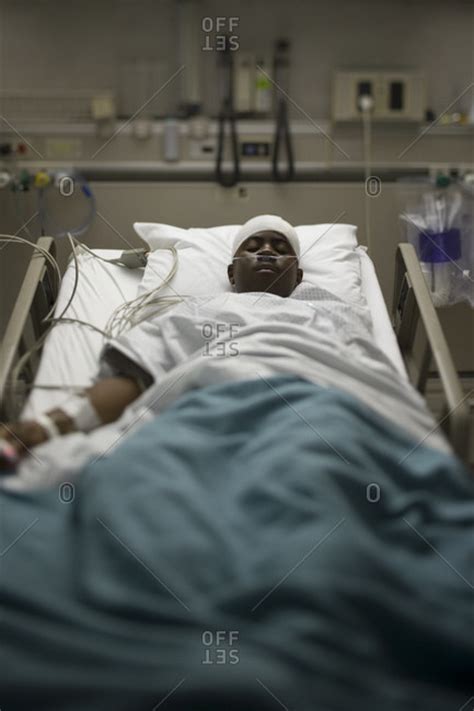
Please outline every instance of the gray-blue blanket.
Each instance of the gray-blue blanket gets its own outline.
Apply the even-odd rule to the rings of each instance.
[[[348,711],[468,711],[474,695],[473,554],[473,487],[466,469],[455,459],[424,447],[346,394],[289,376],[215,386],[189,393],[159,417],[143,426],[108,456],[85,468],[74,486],[25,495],[0,493],[0,710],[70,711],[237,710]]]

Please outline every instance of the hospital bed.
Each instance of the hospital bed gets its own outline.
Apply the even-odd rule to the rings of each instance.
[[[444,394],[445,406],[440,423],[460,458],[467,458],[469,421],[469,412],[447,343],[431,300],[413,246],[401,243],[396,252],[393,309],[393,324],[390,320],[372,262],[365,251],[360,250],[362,289],[372,316],[375,341],[391,360],[400,373],[405,374],[420,392],[424,394],[431,363],[435,364]],[[17,361],[44,333],[46,326],[42,321],[59,294],[58,308],[66,303],[72,284],[71,267],[66,272],[61,292],[54,270],[41,253],[35,253],[31,260],[8,324],[0,350],[0,412],[3,420],[13,420],[20,414],[28,393],[29,397],[23,415],[32,415],[53,407],[65,396],[55,387],[61,385],[89,385],[94,370],[98,349],[98,334],[78,325],[70,337],[56,341],[56,346],[49,349],[47,359],[40,360],[41,349],[33,353],[26,370],[13,394],[9,386],[12,370]],[[123,302],[134,297],[142,272],[125,270],[115,266],[106,267],[110,277],[100,280],[101,294],[97,294],[97,281],[94,276],[95,261],[90,259],[81,267],[81,282],[91,286],[91,297],[82,289],[80,303],[74,302],[74,317],[90,323],[102,309],[104,318]],[[55,254],[54,238],[41,236],[37,244],[51,254]],[[121,250],[95,250],[98,255],[108,259],[118,256]],[[35,383],[42,387],[30,388]]]
[[[472,481],[459,458],[433,448],[339,388],[322,386],[290,374],[220,383],[195,388],[129,433],[123,439],[106,426],[89,434],[75,433],[37,447],[38,463],[48,469],[51,455],[66,468],[66,478],[47,488],[25,492],[0,487],[2,582],[0,589],[0,632],[4,649],[2,704],[13,711],[31,707],[64,711],[145,711],[163,706],[171,711],[239,709],[266,711],[282,706],[302,711],[360,709],[460,709],[472,693],[472,637],[469,621],[472,608]],[[445,429],[458,454],[465,455],[467,413],[456,373],[412,247],[402,244],[398,249],[393,330],[372,263],[362,249],[360,253],[363,293],[372,317],[374,341],[383,349],[398,392],[409,378],[423,391],[431,358],[435,361],[446,396]],[[8,388],[14,362],[45,334],[43,320],[59,292],[56,277],[44,253],[33,256],[2,345],[0,382],[4,417],[30,416],[61,401],[56,385],[85,385],[95,371],[102,335],[91,328],[70,324],[54,328],[23,380],[23,397],[9,397]],[[70,316],[101,325],[115,307],[134,296],[141,273],[106,264],[89,255],[81,259],[80,282]],[[60,311],[69,300],[75,271],[71,264],[65,271],[56,308]],[[70,472],[96,435],[97,455],[70,478]],[[54,254],[54,240],[43,236],[38,244]],[[99,257],[115,257],[119,251],[97,251]],[[416,330],[425,334],[417,345]]]

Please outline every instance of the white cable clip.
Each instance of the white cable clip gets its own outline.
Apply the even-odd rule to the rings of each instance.
[[[104,425],[87,396],[72,395],[66,402],[58,404],[58,408],[64,412],[73,422],[76,430],[87,433],[98,427]]]
[[[61,434],[59,429],[51,417],[45,413],[43,413],[35,417],[35,421],[47,432],[49,439],[55,438],[60,436]]]

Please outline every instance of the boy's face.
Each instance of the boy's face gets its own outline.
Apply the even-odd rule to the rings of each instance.
[[[302,279],[304,273],[298,267],[298,260],[290,243],[284,235],[274,231],[261,231],[247,238],[239,248],[233,258],[233,263],[228,266],[228,276],[230,282],[237,292],[268,292],[284,297],[289,296]]]

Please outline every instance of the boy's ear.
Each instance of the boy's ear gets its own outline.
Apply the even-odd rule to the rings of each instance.
[[[229,264],[227,268],[228,279],[232,286],[235,286],[234,271],[234,269],[233,264]]]
[[[303,270],[299,268],[298,267],[297,274],[297,283],[298,285],[301,283],[303,276]]]

